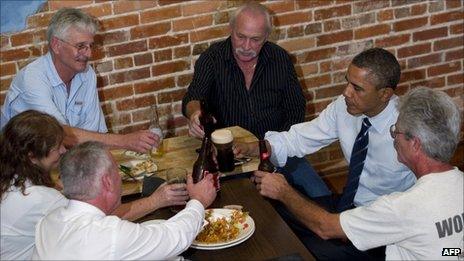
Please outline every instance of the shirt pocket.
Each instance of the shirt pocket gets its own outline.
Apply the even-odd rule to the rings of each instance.
[[[79,127],[79,126],[83,121],[84,123],[84,118],[85,116],[83,108],[83,104],[75,104],[68,109],[68,113],[67,116],[70,126],[75,127]]]

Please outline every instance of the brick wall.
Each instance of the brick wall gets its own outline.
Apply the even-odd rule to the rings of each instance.
[[[198,55],[212,43],[228,36],[228,18],[231,11],[244,1],[183,1],[169,0],[147,1],[48,1],[40,12],[29,17],[24,31],[1,36],[0,77],[0,105],[4,101],[7,89],[16,72],[28,63],[46,52],[45,32],[50,18],[58,8],[69,6],[80,8],[98,18],[102,27],[95,40],[101,46],[94,51],[92,63],[97,73],[99,95],[109,129],[121,133],[147,127],[148,106],[153,103],[159,104],[162,116],[161,123],[168,129],[169,135],[185,134],[187,129],[186,120],[181,114],[181,99],[192,77],[193,67]],[[291,53],[307,101],[306,118],[312,119],[343,90],[345,83],[344,77],[346,68],[353,56],[364,49],[375,46],[386,48],[397,56],[403,69],[402,81],[396,93],[401,94],[412,88],[423,85],[444,90],[453,96],[463,109],[464,14],[462,0],[433,1],[401,0],[358,1],[338,0],[291,0],[287,1],[261,1],[272,11],[275,28],[270,40],[276,42]],[[313,161],[325,161],[324,166],[342,158],[336,144],[320,153],[310,156]]]

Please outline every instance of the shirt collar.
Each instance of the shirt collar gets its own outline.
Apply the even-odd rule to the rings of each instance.
[[[72,200],[71,198],[68,203],[67,209],[72,212],[81,213],[88,213],[92,214],[96,216],[105,217],[106,215],[103,211],[96,207],[88,203],[82,201],[76,200]]]
[[[382,133],[387,130],[388,132],[391,124],[392,124],[392,120],[390,119],[393,117],[396,119],[398,115],[398,112],[396,108],[398,101],[398,97],[394,94],[390,99],[386,107],[377,115],[373,117],[368,117],[370,122],[372,126],[378,133]],[[394,121],[393,121],[394,124],[396,122]],[[368,116],[363,116],[366,117]]]
[[[46,63],[46,73],[50,82],[53,87],[57,87],[61,85],[65,85],[61,78],[60,78],[53,62],[52,57],[50,52],[49,52],[45,55]],[[77,81],[77,83],[79,87],[84,80],[86,80],[82,77],[82,73],[77,73],[72,80],[72,82]],[[87,67],[85,71],[87,71],[89,65],[87,65]]]

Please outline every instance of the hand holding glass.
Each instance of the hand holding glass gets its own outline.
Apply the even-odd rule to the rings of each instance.
[[[187,176],[187,170],[183,168],[171,168],[167,170],[166,175],[166,180],[167,184],[186,184]],[[184,206],[186,205],[178,205],[170,207],[170,210],[175,213],[177,213],[186,207]]]

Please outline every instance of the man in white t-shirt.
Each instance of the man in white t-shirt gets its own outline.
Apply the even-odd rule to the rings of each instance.
[[[398,120],[390,128],[398,159],[412,170],[417,178],[416,184],[404,192],[396,192],[379,198],[370,204],[336,214],[330,213],[301,195],[290,186],[282,175],[256,171],[255,180],[262,195],[282,202],[302,224],[324,239],[341,238],[349,239],[360,251],[386,245],[386,260],[418,260],[457,259],[444,255],[445,248],[464,248],[463,243],[464,206],[463,193],[464,173],[448,163],[453,155],[459,141],[461,123],[459,110],[450,97],[440,91],[422,87],[412,90],[400,99]]]
[[[188,248],[202,227],[205,208],[212,203],[216,195],[216,191],[213,184],[212,175],[208,175],[200,182],[193,184],[191,176],[187,177],[187,189],[191,199],[183,210],[162,224],[137,224],[109,215],[120,205],[121,189],[121,179],[119,175],[117,166],[111,154],[103,144],[96,142],[86,142],[73,148],[65,154],[60,164],[60,172],[64,188],[63,192],[66,197],[70,199],[68,204],[51,212],[38,222],[36,229],[35,248],[32,259],[48,260],[52,259],[59,260],[132,260],[136,259],[151,260],[162,260],[174,258]]]

